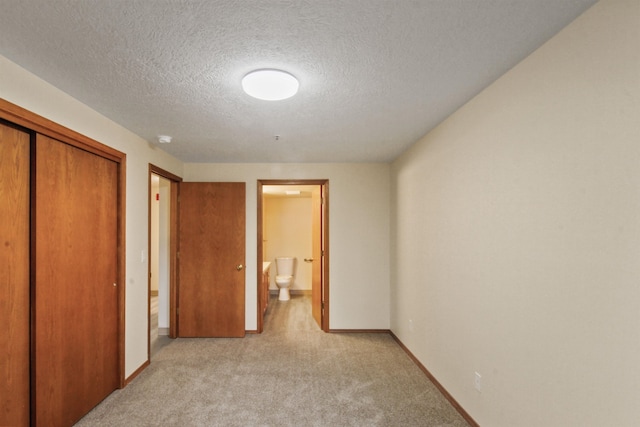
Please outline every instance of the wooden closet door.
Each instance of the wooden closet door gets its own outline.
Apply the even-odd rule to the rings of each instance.
[[[2,330],[0,334],[0,426],[29,426],[30,381],[29,376],[29,341],[30,337],[29,308],[30,288],[29,261],[30,157],[30,134],[0,123],[0,296],[0,323]]]
[[[112,161],[38,134],[36,144],[35,189],[35,238],[34,335],[33,363],[35,422],[36,426],[71,426],[118,387],[118,294],[116,285],[118,270],[117,234],[118,206],[118,165]]]

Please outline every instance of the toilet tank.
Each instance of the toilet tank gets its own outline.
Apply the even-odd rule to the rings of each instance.
[[[295,257],[279,257],[275,259],[276,265],[277,275],[282,276],[293,276],[294,267],[295,261]]]

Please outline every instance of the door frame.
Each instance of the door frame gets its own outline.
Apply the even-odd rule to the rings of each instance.
[[[264,326],[263,314],[260,309],[263,305],[261,288],[262,284],[263,240],[263,186],[268,185],[317,185],[322,186],[323,207],[322,226],[322,239],[324,243],[324,252],[322,270],[322,276],[321,286],[322,298],[321,302],[323,306],[321,311],[322,315],[321,329],[325,332],[329,332],[330,303],[329,292],[329,247],[329,179],[283,179],[279,180],[259,179],[257,182],[257,260],[256,264],[257,274],[257,333],[262,333]]]
[[[177,338],[177,294],[178,290],[177,281],[177,272],[178,264],[177,260],[178,248],[178,213],[179,185],[182,181],[182,178],[155,165],[149,163],[148,174],[148,252],[146,253],[151,254],[151,195],[152,191],[151,180],[152,175],[157,175],[170,181],[170,212],[169,261],[170,265],[169,284],[169,338]],[[150,335],[150,327],[151,281],[151,263],[148,261],[148,272],[147,277],[148,297],[147,306],[148,314],[147,346],[148,362],[151,358]]]

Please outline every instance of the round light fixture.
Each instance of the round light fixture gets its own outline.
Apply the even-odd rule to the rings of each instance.
[[[299,86],[298,80],[291,74],[284,71],[272,69],[261,69],[248,73],[242,80],[242,86],[244,91],[249,95],[255,98],[263,100],[274,101],[286,99],[292,97],[297,93]]]

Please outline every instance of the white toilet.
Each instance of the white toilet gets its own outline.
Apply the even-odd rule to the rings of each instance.
[[[290,294],[289,289],[293,282],[295,259],[294,257],[280,257],[275,259],[276,265],[276,275],[275,280],[276,284],[279,289],[279,295],[278,299],[281,301],[286,301],[290,300]]]

